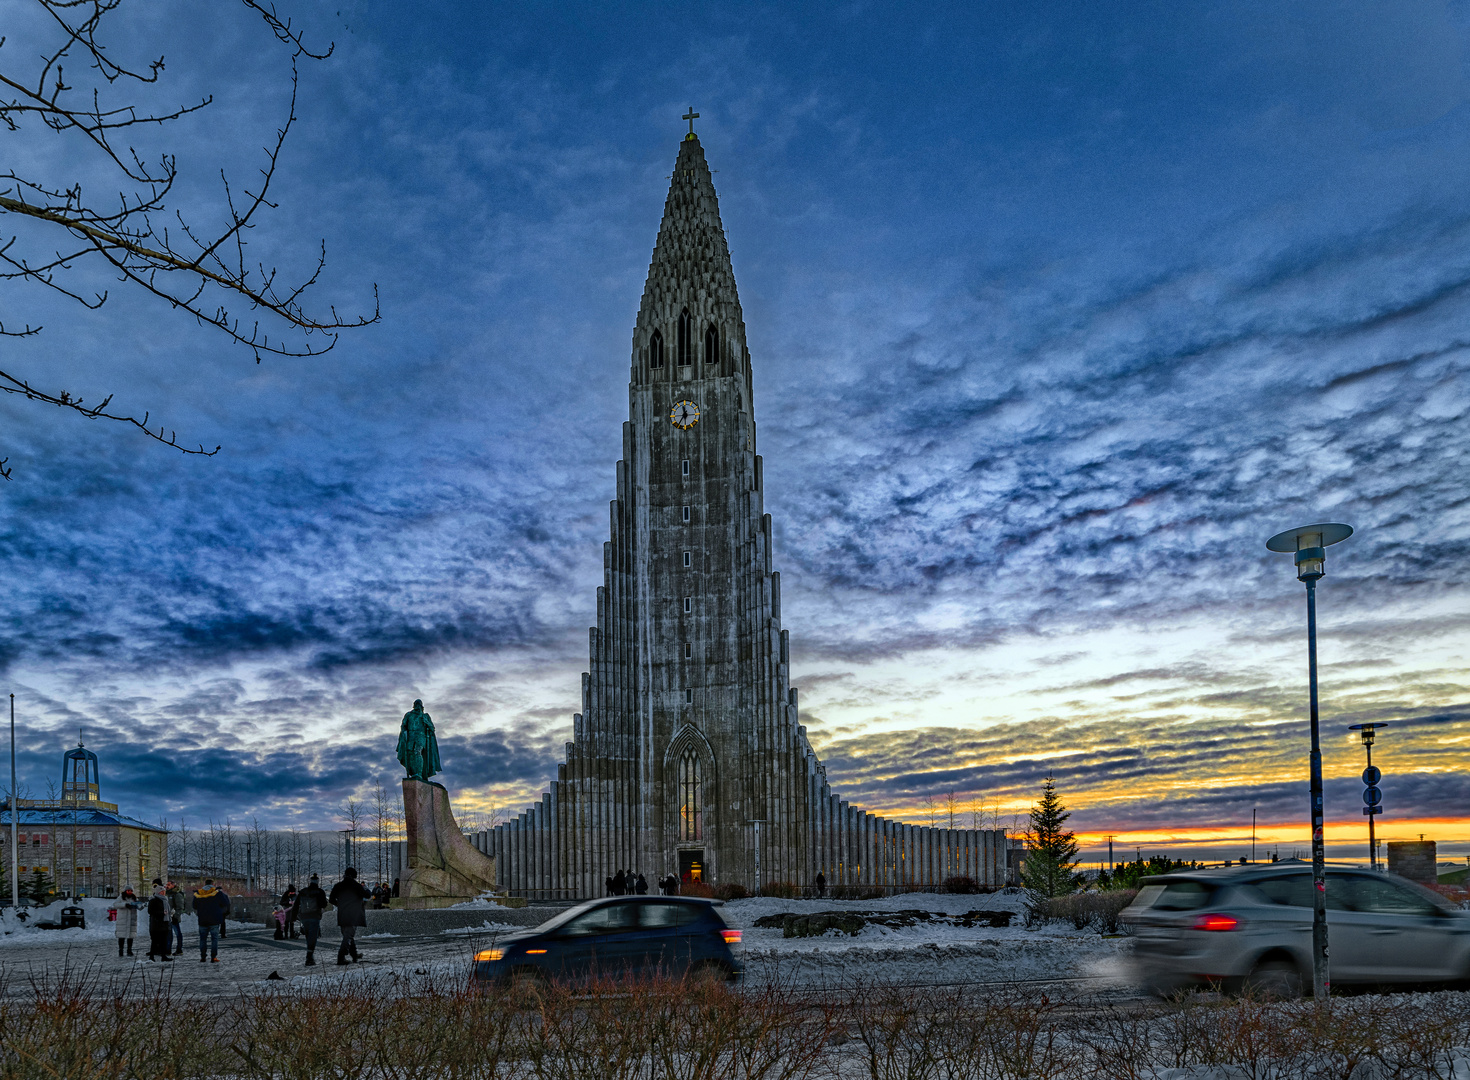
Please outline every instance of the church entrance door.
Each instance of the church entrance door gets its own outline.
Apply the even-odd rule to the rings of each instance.
[[[678,851],[679,861],[679,879],[682,885],[705,881],[705,866],[704,849],[686,849]]]

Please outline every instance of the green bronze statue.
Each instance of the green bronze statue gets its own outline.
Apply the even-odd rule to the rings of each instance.
[[[424,711],[422,701],[415,699],[412,710],[404,715],[397,747],[397,759],[405,766],[408,778],[425,781],[442,770],[434,726],[428,713]]]

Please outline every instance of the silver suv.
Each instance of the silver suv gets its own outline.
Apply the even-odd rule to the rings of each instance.
[[[1155,992],[1166,993],[1193,985],[1219,984],[1231,992],[1249,990],[1271,996],[1298,996],[1311,977],[1312,876],[1309,863],[1293,861],[1181,872],[1144,878],[1138,895],[1121,916],[1136,931],[1135,960],[1141,978]],[[1397,876],[1344,865],[1330,865],[1327,874],[1330,977],[1334,985],[1449,982],[1470,978],[1470,913],[1454,909],[1434,893]]]

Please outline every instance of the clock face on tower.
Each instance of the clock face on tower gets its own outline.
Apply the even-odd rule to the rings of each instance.
[[[692,402],[688,400],[683,400],[676,403],[671,410],[670,419],[674,425],[682,430],[686,430],[693,427],[699,421],[700,415],[698,407]]]

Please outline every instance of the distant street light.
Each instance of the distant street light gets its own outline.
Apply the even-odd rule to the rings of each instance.
[[[1349,726],[1349,730],[1360,732],[1367,759],[1362,778],[1365,785],[1364,800],[1365,804],[1363,812],[1369,819],[1368,823],[1370,852],[1370,865],[1372,869],[1377,870],[1376,846],[1374,817],[1383,812],[1381,801],[1381,792],[1378,785],[1382,773],[1373,766],[1371,756],[1376,730],[1388,726],[1389,721],[1378,722]]]
[[[1349,538],[1353,532],[1352,527],[1342,523],[1321,523],[1288,530],[1272,536],[1266,543],[1268,550],[1281,553],[1294,553],[1298,579],[1304,583],[1306,591],[1308,631],[1310,719],[1310,795],[1311,801],[1313,888],[1313,997],[1319,1002],[1327,1000],[1330,989],[1326,900],[1322,767],[1319,735],[1315,591],[1316,582],[1325,575],[1325,548]]]

